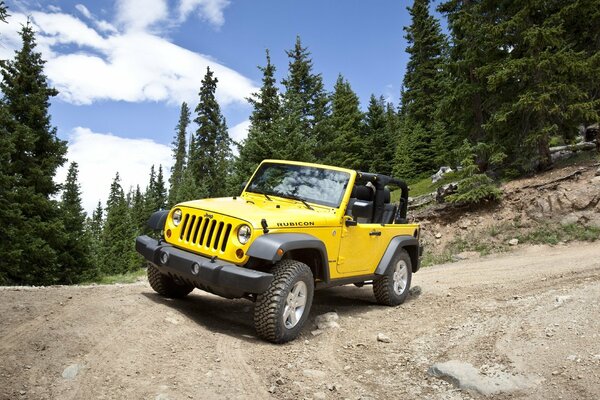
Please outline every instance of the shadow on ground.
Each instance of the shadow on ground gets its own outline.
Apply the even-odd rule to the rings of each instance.
[[[248,300],[242,299],[227,299],[208,294],[199,290],[195,290],[191,294],[182,299],[167,299],[153,292],[146,292],[142,294],[148,299],[178,312],[195,322],[209,331],[221,333],[249,342],[253,342],[257,340],[253,319],[254,304]],[[388,308],[376,303],[373,295],[372,286],[367,285],[361,288],[353,286],[347,286],[332,288],[316,291],[308,320],[301,334],[302,337],[314,328],[314,320],[316,316],[327,312],[334,311],[341,317],[358,316],[372,310]],[[409,296],[406,303],[414,301],[414,297]]]

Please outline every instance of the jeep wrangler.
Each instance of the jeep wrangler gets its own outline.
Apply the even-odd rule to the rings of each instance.
[[[349,284],[357,285],[372,284],[377,303],[393,306],[403,303],[407,297],[413,273],[418,271],[422,248],[419,244],[419,225],[407,223],[408,186],[402,181],[388,176],[323,165],[279,160],[265,160],[259,166],[239,196],[196,200],[178,204],[170,210],[162,210],[153,214],[148,221],[150,228],[162,231],[159,241],[145,235],[136,238],[136,249],[148,262],[147,274],[151,287],[161,295],[173,298],[184,297],[196,288],[228,298],[247,298],[254,302],[254,323],[259,337],[272,342],[281,343],[297,338],[309,316],[314,290]],[[398,187],[401,192],[398,204],[390,203],[390,187]]]

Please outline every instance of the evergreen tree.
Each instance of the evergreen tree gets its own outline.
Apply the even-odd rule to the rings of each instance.
[[[86,215],[81,204],[81,198],[80,187],[77,180],[78,174],[78,164],[74,162],[70,164],[64,186],[60,204],[62,217],[64,223],[66,234],[66,240],[63,244],[63,248],[60,254],[60,263],[62,267],[61,278],[61,282],[69,284],[79,282],[83,280],[90,279],[95,275],[90,257],[91,247],[91,239],[85,228],[85,223]]]
[[[310,150],[310,154],[306,154],[303,149],[293,158],[303,161],[322,160],[327,155],[322,151],[323,145],[327,146],[332,140],[332,131],[328,123],[329,109],[328,96],[324,89],[321,75],[313,73],[313,68],[310,53],[306,47],[302,47],[301,39],[297,36],[294,48],[286,52],[290,60],[288,75],[282,82],[285,88],[282,108],[285,116],[284,127],[284,143],[295,143],[302,142],[306,148]],[[286,146],[284,153],[295,153],[290,146]]]
[[[499,62],[487,65],[488,76],[488,87],[494,94],[498,102],[494,113],[484,127],[488,136],[505,148],[513,165],[521,170],[545,169],[551,165],[549,146],[550,136],[558,136],[569,141],[577,132],[577,128],[583,121],[598,120],[598,102],[589,97],[588,74],[594,70],[586,52],[574,50],[573,37],[566,32],[565,9],[566,5],[562,2],[549,2],[540,0],[528,1],[519,0],[491,8],[500,14],[501,18],[496,20],[497,28],[491,33],[495,42],[504,44],[504,56]]]
[[[96,209],[92,212],[92,216],[87,218],[86,223],[86,227],[87,235],[90,239],[90,256],[92,267],[92,271],[97,274],[104,270],[102,266],[103,258],[102,253],[103,245],[102,247],[103,229],[104,222],[103,219],[103,210],[102,203],[99,201]]]
[[[165,183],[163,174],[162,165],[159,165],[159,168],[154,189],[155,191],[154,195],[156,210],[165,209],[167,206],[167,191]]]
[[[197,187],[206,189],[210,197],[225,196],[228,187],[222,183],[228,180],[230,170],[229,166],[232,158],[230,147],[231,140],[228,134],[226,123],[215,96],[218,80],[208,67],[199,92],[200,101],[195,110],[197,115],[194,121],[198,126],[193,138],[189,165]]]
[[[135,259],[134,247],[135,228],[131,221],[124,192],[121,186],[119,174],[117,173],[111,185],[109,196],[107,201],[106,212],[106,218],[102,235],[102,272],[106,274],[116,274],[123,273],[134,270],[138,265],[131,265],[131,260]]]
[[[406,51],[410,56],[404,76],[402,98],[402,116],[416,124],[411,127],[404,124],[403,134],[409,136],[406,140],[412,143],[411,146],[400,148],[398,157],[402,159],[412,158],[411,164],[415,170],[409,173],[413,176],[426,174],[435,169],[433,149],[434,122],[433,117],[436,113],[442,93],[443,85],[443,77],[442,72],[445,41],[439,23],[429,12],[430,0],[414,0],[413,6],[408,9],[412,19],[411,25],[405,28],[408,45]],[[413,153],[407,152],[408,147],[412,149]]]
[[[145,202],[144,196],[141,191],[139,185],[136,185],[135,191],[131,193],[130,197],[131,199],[130,211],[131,219],[135,226],[139,234],[146,232],[146,224],[149,217],[146,212]]]
[[[466,138],[473,142],[485,140],[484,136],[483,125],[489,116],[493,101],[491,94],[487,92],[486,85],[487,77],[481,67],[489,62],[493,62],[502,56],[498,48],[490,40],[489,32],[494,29],[495,14],[482,13],[480,0],[467,1],[459,0],[449,0],[439,6],[438,10],[446,15],[451,33],[452,45],[450,49],[446,67],[448,74],[443,96],[440,106],[447,132],[453,132],[461,137],[456,142],[459,147],[462,139]],[[439,143],[444,142],[446,138],[440,138]]]
[[[281,108],[280,99],[274,75],[277,68],[271,63],[269,51],[267,49],[266,54],[267,65],[263,67],[257,67],[263,72],[262,86],[259,92],[253,93],[251,97],[247,99],[253,108],[250,118],[250,126],[247,137],[239,146],[239,156],[235,163],[235,176],[232,184],[233,190],[238,190],[242,183],[248,180],[260,162],[265,159],[277,157],[278,151],[277,146],[280,142],[278,136],[281,125]]]
[[[6,18],[8,17],[8,11],[4,1],[0,1],[0,21],[2,22],[6,22]]]
[[[377,98],[373,95],[371,95],[367,112],[365,115],[364,137],[367,144],[366,149],[369,152],[365,158],[368,162],[368,171],[388,175],[392,174],[394,157],[396,148],[395,143],[394,126],[388,126],[388,124],[393,124],[393,120],[388,122],[389,117],[386,113],[386,106],[383,96]]]
[[[371,154],[371,150],[362,133],[363,123],[363,114],[360,109],[360,102],[358,97],[352,89],[348,81],[343,78],[340,73],[337,79],[331,99],[332,110],[330,122],[331,129],[335,132],[335,138],[328,144],[324,143],[322,147],[327,155],[324,160],[327,163],[338,166],[361,170],[368,171]]]
[[[176,129],[176,134],[173,143],[173,155],[175,162],[171,169],[169,197],[168,198],[168,202],[170,207],[183,200],[178,196],[178,192],[182,184],[184,172],[186,167],[187,143],[187,129],[190,123],[190,111],[186,102],[183,102],[181,108],[179,120]]]
[[[1,66],[2,81],[0,86],[3,96],[0,102],[0,141],[2,164],[0,172],[0,234],[3,238],[0,242],[0,277],[6,281],[17,283],[42,284],[55,283],[60,277],[59,254],[66,237],[57,202],[51,199],[58,193],[58,186],[53,180],[56,169],[65,162],[66,143],[57,138],[56,129],[51,126],[49,113],[50,97],[55,96],[58,91],[49,87],[43,71],[44,63],[39,52],[35,51],[36,44],[33,30],[29,22],[21,28],[22,48],[17,51],[13,60],[5,61]]]

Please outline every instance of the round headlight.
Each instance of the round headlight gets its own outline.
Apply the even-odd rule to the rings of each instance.
[[[250,239],[251,235],[251,228],[247,225],[243,225],[239,227],[237,237],[238,237],[238,241],[242,244],[246,244]]]
[[[172,219],[175,226],[177,226],[180,224],[182,217],[182,212],[180,209],[176,209],[172,214]]]

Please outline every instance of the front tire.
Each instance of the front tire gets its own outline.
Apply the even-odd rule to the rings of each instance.
[[[412,264],[409,254],[404,250],[402,250],[394,256],[386,273],[386,274],[374,280],[373,285],[373,289],[376,300],[380,304],[390,306],[396,306],[403,303],[406,299],[408,295],[412,276]]]
[[[150,285],[156,292],[163,296],[170,298],[180,298],[184,297],[194,289],[194,286],[187,284],[181,284],[170,277],[161,273],[157,268],[152,265],[148,265],[147,274]]]
[[[311,270],[306,264],[293,260],[282,260],[275,265],[272,271],[274,278],[266,292],[258,295],[254,312],[254,320],[256,331],[261,338],[274,343],[283,343],[295,339],[300,333],[308,317],[312,303],[314,291],[314,280]]]

